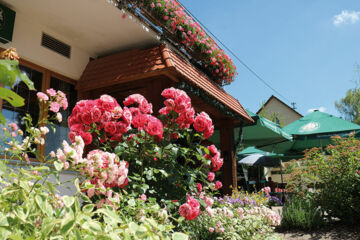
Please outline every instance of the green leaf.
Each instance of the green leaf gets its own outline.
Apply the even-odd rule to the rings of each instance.
[[[53,183],[49,182],[45,183],[47,184],[47,188],[48,187],[50,192],[54,194],[56,190]]]
[[[101,213],[108,217],[115,223],[122,223],[122,221],[120,217],[112,210],[103,208],[96,210],[97,213]]]
[[[15,210],[14,212],[17,217],[21,219],[22,222],[25,222],[27,217],[27,212],[23,210],[26,210],[21,206],[16,206],[14,210]]]
[[[37,204],[42,211],[44,213],[48,215],[49,216],[51,216],[53,212],[51,205],[48,202],[46,196],[42,195],[36,195],[35,198],[35,200]]]
[[[81,192],[80,187],[79,188],[80,184],[79,186],[79,180],[77,177],[74,181],[75,189],[76,187],[77,192]]]
[[[83,210],[83,212],[88,214],[92,212],[94,208],[95,205],[93,204],[88,204],[84,206],[82,210]]]
[[[59,171],[63,168],[64,164],[62,162],[56,161],[55,160],[54,165],[56,170]]]
[[[9,226],[8,219],[7,221],[7,216],[0,212],[0,227]]]
[[[102,232],[102,230],[101,226],[98,222],[91,220],[86,221],[82,226],[85,229],[92,231],[98,232]]]
[[[132,222],[130,222],[128,226],[129,226],[129,229],[135,233],[137,232],[135,231],[137,231],[139,227],[136,223]]]
[[[34,86],[34,84],[24,72],[20,72],[19,68],[16,72],[17,77],[18,77],[26,84],[30,91],[31,90],[36,90]]]
[[[62,226],[61,229],[61,233],[65,236],[70,232],[75,225],[75,219],[73,218],[64,218],[61,225]]]
[[[11,230],[13,229],[9,229],[4,227],[0,227],[0,239],[8,239],[9,235],[13,232]]]
[[[46,238],[46,236],[48,236],[50,232],[52,232],[53,229],[57,222],[50,218],[47,218],[43,221],[41,231],[44,238]]]
[[[136,204],[134,199],[130,199],[128,202],[129,206],[130,206],[134,207]]]
[[[23,238],[19,232],[17,231],[18,232],[13,232],[9,237],[9,239],[14,240],[23,240]]]
[[[75,199],[75,204],[74,206],[75,210],[75,214],[76,213],[80,212],[81,209],[79,199],[77,198],[73,198]]]
[[[24,98],[23,98],[11,90],[6,88],[0,88],[0,98],[4,99],[5,100],[10,103],[13,107],[20,107],[24,105]]]
[[[6,120],[4,116],[3,116],[1,112],[0,113],[0,124],[5,125],[6,124]]]
[[[64,203],[66,207],[70,208],[74,203],[75,201],[74,197],[67,196],[63,196],[62,198]]]
[[[46,171],[50,170],[50,168],[46,166],[38,166],[36,167],[32,167],[31,170],[34,171]]]
[[[178,154],[178,150],[180,150],[176,147],[174,147],[170,150],[172,150],[172,154],[175,156],[179,155]]]
[[[172,236],[172,240],[187,240],[189,239],[187,235],[183,233],[177,232],[175,232]]]
[[[169,175],[166,171],[161,169],[160,171],[164,177],[168,177]]]
[[[79,229],[76,229],[75,232],[76,240],[82,240],[82,239]]]
[[[18,67],[18,61],[14,60],[2,60],[4,59],[0,60],[0,83],[4,84],[2,85],[13,87],[14,84],[16,80],[16,72],[15,72]]]

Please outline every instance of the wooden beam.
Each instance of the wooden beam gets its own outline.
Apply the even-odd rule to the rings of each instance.
[[[224,158],[224,162],[222,170],[223,188],[223,194],[231,194],[232,189],[237,189],[237,168],[236,157],[234,147],[234,125],[230,122],[224,122],[221,126],[220,130],[221,150],[222,157]]]

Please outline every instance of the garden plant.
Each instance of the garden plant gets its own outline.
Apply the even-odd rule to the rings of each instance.
[[[300,197],[307,200],[316,206],[319,211],[321,211],[321,216],[328,219],[328,221],[340,220],[341,222],[352,225],[357,224],[360,220],[360,141],[353,135],[345,138],[333,137],[334,144],[328,146],[324,149],[316,148],[310,150],[305,153],[305,157],[301,160],[287,163],[287,167],[291,174],[290,180],[288,184],[288,190]]]
[[[55,150],[46,156],[41,155],[38,147],[45,144],[46,134],[56,130],[54,123],[64,121],[60,110],[68,108],[66,96],[60,91],[52,89],[37,93],[38,101],[43,106],[38,122],[29,115],[22,120],[26,127],[24,132],[14,123],[7,123],[2,130],[3,159],[0,165],[0,178],[2,189],[0,196],[0,239],[197,239],[265,239],[273,237],[273,226],[278,225],[280,220],[277,214],[266,207],[268,201],[265,192],[251,195],[235,191],[229,198],[234,202],[218,198],[222,184],[217,178],[223,163],[220,153],[214,145],[204,146],[203,141],[212,135],[214,128],[211,118],[204,112],[196,114],[191,104],[191,100],[184,91],[172,88],[163,90],[164,106],[158,113],[153,113],[151,104],[142,95],[134,94],[124,99],[122,107],[112,96],[102,95],[99,99],[78,101],[67,121],[70,129],[69,137],[70,141],[64,140],[61,148]],[[74,177],[73,182],[77,190],[72,196],[59,195],[56,189],[64,184],[60,180],[61,171],[73,171]],[[36,164],[30,161],[39,160]]]

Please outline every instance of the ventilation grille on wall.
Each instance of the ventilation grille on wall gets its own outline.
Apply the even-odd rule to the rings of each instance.
[[[68,58],[70,58],[71,50],[71,46],[68,45],[48,35],[44,33],[43,32],[42,38],[41,45],[62,55]]]

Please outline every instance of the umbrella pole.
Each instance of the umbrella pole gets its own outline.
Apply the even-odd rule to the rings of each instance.
[[[280,159],[280,167],[281,181],[281,187],[284,187],[283,177],[282,166],[282,162]],[[281,190],[281,194],[282,198],[281,201],[284,201],[285,197],[284,199],[284,192],[285,191]]]
[[[282,186],[284,182],[283,183],[283,178],[282,167],[282,163],[280,160],[280,168],[281,180]]]
[[[260,170],[261,166],[258,166],[258,185],[261,189],[260,180]],[[256,190],[257,192],[257,189]]]

